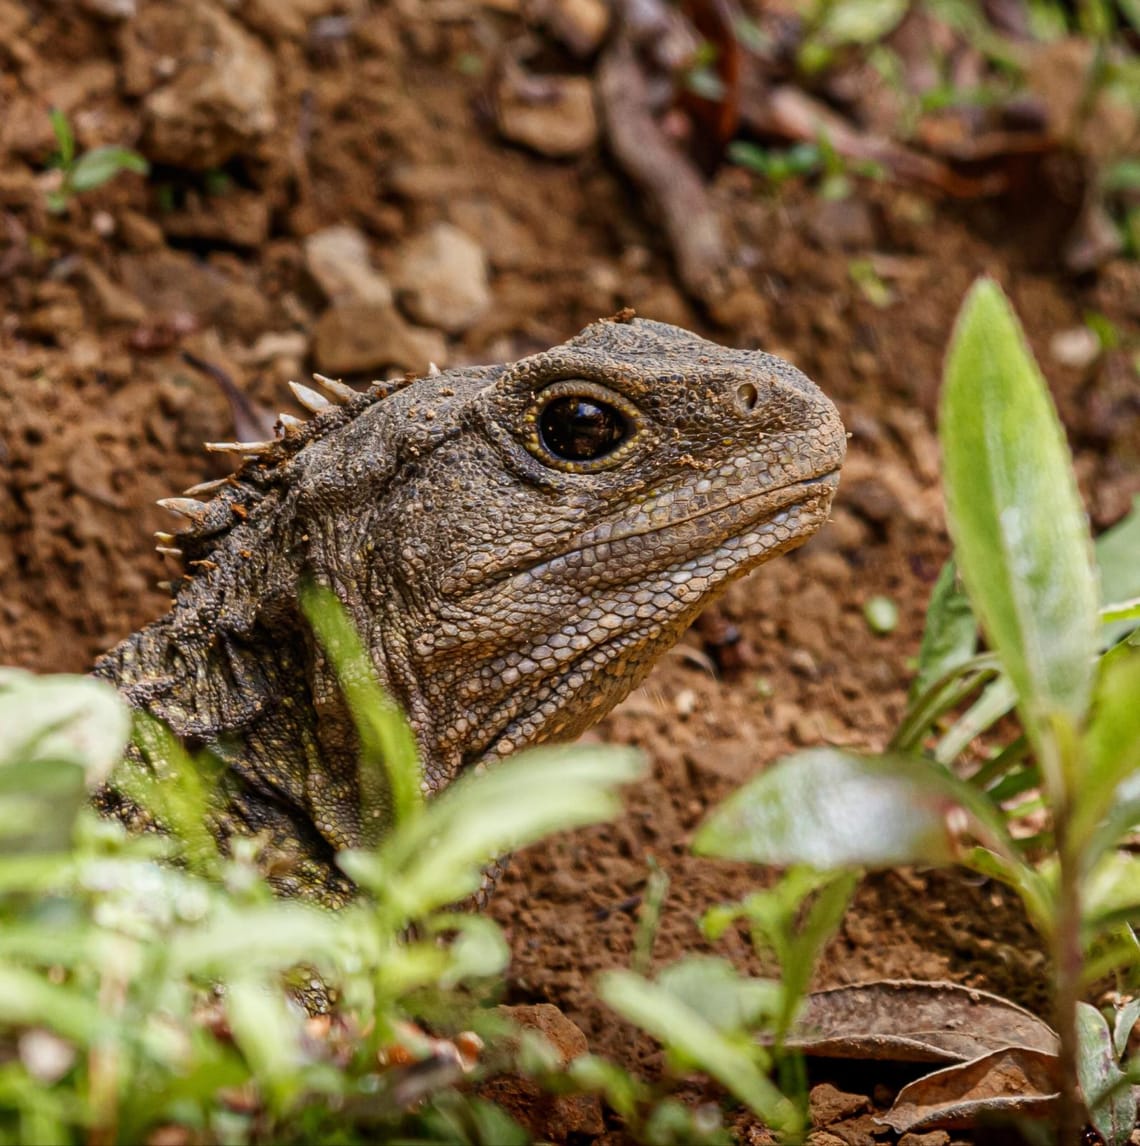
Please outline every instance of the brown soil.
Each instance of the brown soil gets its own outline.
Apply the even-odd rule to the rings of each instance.
[[[216,385],[182,362],[187,349],[226,369],[255,401],[281,403],[286,377],[301,376],[324,300],[304,268],[303,237],[339,221],[364,231],[379,269],[392,269],[400,242],[439,220],[451,220],[486,250],[494,305],[444,347],[449,363],[509,360],[559,340],[624,304],[736,345],[760,345],[792,359],[838,401],[853,438],[832,523],[804,549],[736,585],[722,607],[752,655],[748,667],[713,676],[694,634],[598,730],[597,737],[642,746],[653,767],[617,824],[560,837],[519,857],[489,909],[512,940],[511,1002],[553,1002],[585,1031],[591,1048],[652,1074],[660,1065],[651,1045],[614,1018],[591,993],[592,975],[628,963],[639,901],[651,856],[672,879],[654,962],[706,947],[696,927],[702,910],[766,882],[767,872],[691,858],[686,846],[704,811],[761,766],[805,744],[881,748],[901,714],[928,593],[948,549],[938,487],[932,417],[944,345],[965,290],[978,273],[994,274],[1013,296],[1074,443],[1090,515],[1098,528],[1117,520],[1140,485],[1134,376],[1123,349],[1081,370],[1057,364],[1049,340],[1094,309],[1116,325],[1126,346],[1140,338],[1140,266],[1118,259],[1081,282],[1061,273],[1054,257],[1063,233],[1016,227],[1017,205],[954,206],[887,183],[858,183],[855,197],[837,206],[798,186],[767,195],[741,170],[722,168],[713,188],[718,211],[746,258],[738,306],[716,327],[678,289],[659,230],[598,145],[558,161],[512,147],[494,132],[483,79],[472,65],[525,34],[511,4],[249,4],[241,36],[276,76],[267,110],[276,118],[255,140],[218,153],[180,122],[171,127],[148,102],[176,45],[201,37],[205,0],[149,4],[122,25],[70,6],[0,0],[0,660],[40,671],[83,671],[99,652],[168,607],[151,533],[170,524],[154,500],[225,471],[199,444],[234,436],[230,408]],[[817,972],[819,986],[879,977],[944,978],[985,986],[1040,1011],[1044,954],[1009,893],[954,873],[907,871],[870,877]],[[45,213],[50,104],[67,110],[83,148],[126,142],[161,160],[147,181],[128,175],[73,201],[62,217]],[[879,593],[897,602],[901,621],[890,636],[871,635],[862,606]],[[852,260],[871,260],[894,298],[876,307],[849,273]],[[751,955],[735,932],[715,949],[743,961]],[[285,351],[257,343],[269,331],[295,336]]]

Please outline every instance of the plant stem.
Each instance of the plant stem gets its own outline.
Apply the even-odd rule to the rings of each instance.
[[[1057,1126],[1057,1140],[1060,1146],[1079,1146],[1085,1125],[1085,1111],[1078,1080],[1078,1057],[1077,1010],[1081,995],[1083,956],[1081,940],[1081,894],[1079,857],[1071,854],[1066,836],[1070,819],[1065,808],[1058,813],[1056,825],[1059,857],[1059,879],[1057,909],[1053,939],[1053,952],[1055,987],[1055,1019],[1059,1036],[1060,1105]]]

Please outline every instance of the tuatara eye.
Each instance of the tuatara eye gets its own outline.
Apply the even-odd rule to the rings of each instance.
[[[597,460],[612,452],[628,435],[630,428],[624,415],[614,407],[589,397],[574,395],[562,395],[551,400],[542,410],[539,423],[542,444],[555,458],[571,462],[583,462]]]

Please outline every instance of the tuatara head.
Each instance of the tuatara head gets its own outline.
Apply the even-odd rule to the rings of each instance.
[[[826,519],[845,452],[845,433],[834,405],[799,371],[767,353],[723,348],[670,325],[638,319],[595,323],[566,344],[478,377],[457,369],[418,382],[372,407],[317,447],[298,491],[314,540],[306,559],[342,593],[411,714],[438,787],[461,766],[544,740],[575,737],[621,700],[712,598],[763,561],[803,543]]]
[[[297,610],[298,585],[310,577],[334,589],[360,631],[382,681],[405,707],[419,741],[429,789],[440,790],[464,767],[540,741],[573,738],[621,700],[710,600],[762,562],[801,544],[826,520],[846,446],[835,406],[799,370],[763,352],[727,349],[665,324],[637,319],[597,322],[563,345],[504,367],[459,368],[363,394],[326,381],[335,400],[305,425],[285,422],[275,443],[257,445],[237,478],[210,486],[211,500],[167,502],[190,523],[177,542],[192,578],[179,583],[174,611],[107,654],[97,670],[117,680],[130,700],[166,720],[178,733],[225,756],[241,790],[231,796],[235,819],[250,828],[265,827],[303,854],[354,844],[359,838],[355,735],[336,683]],[[301,398],[316,407],[322,399],[301,387]]]

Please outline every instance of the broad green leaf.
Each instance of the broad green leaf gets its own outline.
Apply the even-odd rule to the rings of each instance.
[[[278,903],[242,910],[236,905],[216,912],[202,925],[184,930],[171,945],[169,956],[172,972],[224,977],[230,968],[239,966],[246,975],[283,970],[302,962],[323,963],[338,947],[339,932],[336,915],[296,903]]]
[[[1135,998],[1117,1009],[1113,1029],[1113,1045],[1118,1059],[1122,1059],[1127,1050],[1132,1031],[1140,1017],[1140,998]]]
[[[1114,627],[1123,622],[1128,623],[1140,621],[1140,597],[1134,597],[1105,607],[1100,610],[1101,622],[1107,626]]]
[[[1140,596],[1140,494],[1134,500],[1131,509],[1120,521],[1100,535],[1094,545],[1100,574],[1101,598],[1110,607]],[[1108,624],[1101,637],[1105,645],[1114,643],[1136,626],[1134,618],[1121,618]]]
[[[129,171],[142,175],[148,174],[149,166],[146,160],[136,152],[118,147],[99,147],[86,152],[77,159],[70,171],[68,181],[72,191],[81,192],[97,188],[124,171]]]
[[[1003,675],[987,684],[980,696],[961,717],[957,719],[940,740],[934,754],[935,759],[940,763],[948,765],[978,736],[985,732],[1013,708],[1017,698],[1009,678]]]
[[[615,747],[565,746],[536,749],[488,766],[485,772],[465,775],[425,807],[421,815],[386,838],[377,853],[343,852],[339,861],[348,874],[414,917],[468,896],[480,887],[482,869],[496,858],[554,832],[605,820],[617,814],[621,805],[613,789],[639,777],[644,770],[643,757],[635,750]]]
[[[1137,1119],[1137,1104],[1131,1087],[1119,1067],[1110,1031],[1104,1016],[1095,1007],[1083,1002],[1078,1002],[1077,1027],[1079,1047],[1077,1073],[1092,1123],[1108,1146],[1122,1146],[1129,1141]]]
[[[818,29],[818,35],[827,42],[835,45],[850,44],[871,44],[880,41],[896,27],[906,13],[909,6],[909,0],[843,0],[826,6],[825,16]]]
[[[130,730],[130,712],[110,684],[88,677],[60,675],[39,677],[21,670],[0,668],[0,768],[18,764],[37,766],[51,759],[81,766],[92,788],[103,780],[124,752]]]
[[[657,978],[657,984],[700,1013],[717,1030],[725,1033],[744,1030],[757,1024],[764,1015],[775,1015],[781,1007],[781,989],[779,983],[769,980],[753,979],[741,975],[728,959],[704,955],[690,955],[664,968]]]
[[[746,1104],[771,1127],[791,1130],[798,1127],[799,1116],[793,1105],[769,1080],[757,1064],[757,1048],[747,1049],[723,1036],[702,1013],[663,987],[627,971],[609,971],[599,977],[599,994],[610,1007],[647,1032],[687,1063],[710,1074],[737,1098]]]
[[[441,913],[432,917],[426,929],[432,935],[453,931],[457,933],[446,948],[450,963],[447,971],[439,976],[440,985],[452,987],[467,979],[501,974],[510,962],[510,949],[501,929],[496,922],[485,916],[469,913]]]
[[[1078,728],[1088,708],[1098,636],[1098,594],[1091,544],[1066,442],[1045,382],[1027,346],[1013,310],[996,284],[984,278],[973,287],[960,313],[948,355],[940,406],[940,432],[948,515],[961,573],[983,628],[1018,692],[1025,727],[1040,749],[1057,717]],[[1042,759],[1047,782],[1057,799],[1074,778],[1060,776],[1050,760]]]
[[[1110,922],[1128,920],[1135,922],[1140,912],[1140,857],[1121,851],[1110,851],[1104,854],[1085,880],[1084,891],[1084,925],[1091,936],[1105,929]]]
[[[917,673],[909,691],[912,701],[923,693],[937,680],[974,657],[977,645],[977,624],[967,596],[959,584],[955,563],[951,560],[945,563],[934,586],[927,609]]]
[[[909,863],[949,864],[960,859],[966,832],[1007,853],[1012,849],[999,816],[983,796],[927,759],[900,755],[867,757],[836,748],[819,748],[789,756],[746,784],[710,813],[694,839],[693,850],[699,854],[778,865],[803,863],[822,870],[853,866],[886,867]]]
[[[1114,845],[1117,840],[1107,838],[1106,831],[1116,830],[1119,836],[1131,826],[1131,816],[1140,813],[1136,802],[1140,789],[1136,778],[1140,768],[1140,651],[1127,651],[1123,655],[1104,658],[1090,725],[1085,737],[1085,771],[1076,796],[1070,833],[1075,841],[1086,842],[1095,829],[1100,840],[1097,852]]]

